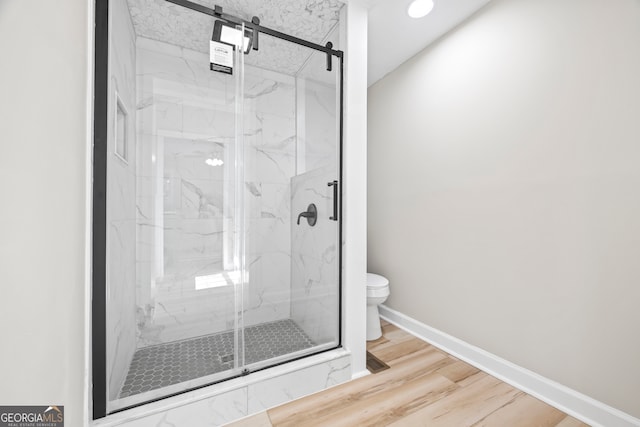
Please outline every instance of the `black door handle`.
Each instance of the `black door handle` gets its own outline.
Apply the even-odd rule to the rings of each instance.
[[[329,219],[334,221],[338,221],[338,182],[339,181],[335,180],[334,181],[327,183],[329,187],[333,186],[333,215],[329,217]]]

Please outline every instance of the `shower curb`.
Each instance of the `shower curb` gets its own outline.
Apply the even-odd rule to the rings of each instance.
[[[190,420],[206,420],[220,424],[225,424],[287,402],[334,386],[351,379],[351,352],[343,348],[339,348],[253,373],[247,376],[237,378],[178,395],[112,414],[88,424],[101,427],[126,425],[130,427],[139,427],[173,422],[177,425],[191,425]],[[322,369],[326,375],[321,379],[317,377],[318,372],[309,371]]]

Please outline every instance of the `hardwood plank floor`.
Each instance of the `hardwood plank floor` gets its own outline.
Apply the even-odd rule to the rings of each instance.
[[[391,368],[282,405],[229,425],[239,427],[357,426],[380,426],[411,427],[416,426],[443,427],[583,427],[587,425],[503,382],[449,355],[393,325],[383,321],[383,337],[366,345],[368,350]]]

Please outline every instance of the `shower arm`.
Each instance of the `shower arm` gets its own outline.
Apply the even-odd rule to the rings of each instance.
[[[325,46],[318,44],[284,33],[260,25],[260,21],[257,17],[253,17],[251,21],[246,21],[240,18],[223,12],[222,7],[217,5],[212,9],[203,5],[186,0],[164,0],[166,1],[225,21],[237,25],[243,25],[253,31],[256,36],[256,41],[258,33],[263,33],[278,38],[298,44],[317,50],[321,51],[327,54],[327,70],[331,72],[331,56],[335,56],[339,58],[343,58],[344,54],[342,50],[336,50],[332,49],[333,45],[330,41]],[[257,42],[253,47],[257,51]]]

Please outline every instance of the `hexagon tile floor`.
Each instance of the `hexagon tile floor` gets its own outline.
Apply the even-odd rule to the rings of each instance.
[[[206,336],[142,348],[136,351],[118,398],[122,398],[230,369],[233,365],[234,357],[233,330]],[[269,323],[245,327],[245,353],[246,365],[312,347],[315,345],[296,323],[290,319],[286,319]]]

